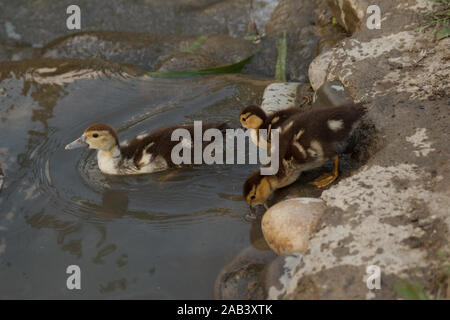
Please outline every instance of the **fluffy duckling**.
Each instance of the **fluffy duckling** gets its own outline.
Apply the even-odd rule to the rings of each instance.
[[[296,181],[302,172],[322,166],[326,162],[332,159],[334,163],[333,172],[324,174],[313,182],[319,188],[325,187],[334,181],[338,176],[339,159],[338,154],[344,151],[349,137],[365,112],[364,106],[353,104],[296,114],[284,121],[280,128],[279,147],[280,167],[276,175],[264,176],[258,171],[249,176],[243,185],[243,197],[251,205],[264,204],[274,190],[284,187]]]
[[[82,147],[87,147],[98,150],[97,157],[99,169],[106,174],[115,175],[138,174],[150,173],[164,170],[173,167],[179,167],[171,161],[171,153],[174,146],[180,143],[180,141],[171,141],[172,132],[176,129],[181,128],[187,129],[192,137],[194,137],[194,128],[193,124],[182,125],[163,127],[149,134],[140,135],[132,139],[129,143],[120,145],[116,131],[110,126],[106,124],[93,124],[86,129],[81,137],[66,146],[65,149],[69,150]],[[229,127],[227,122],[219,123],[202,124],[202,137],[205,130],[215,128],[223,131]],[[192,141],[182,142],[192,149],[193,147]],[[202,151],[207,144],[203,141]],[[193,152],[191,154],[193,160]]]
[[[269,116],[267,116],[263,109],[258,106],[254,105],[249,105],[242,110],[240,114],[240,122],[243,127],[247,129],[251,130],[251,138],[254,143],[260,147],[266,149],[270,149],[270,134],[271,130],[278,128],[284,121],[293,115],[301,112],[301,109],[298,107],[293,107],[278,111],[274,112]],[[258,129],[263,129],[267,130],[267,140],[261,138],[258,133]]]

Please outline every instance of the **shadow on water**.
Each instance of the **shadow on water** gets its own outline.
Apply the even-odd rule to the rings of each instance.
[[[247,165],[225,165],[203,166],[139,176],[117,177],[102,175],[96,164],[96,154],[90,150],[65,151],[64,146],[82,133],[89,124],[96,122],[108,123],[118,129],[122,141],[165,125],[196,120],[208,121],[231,120],[234,127],[239,126],[236,115],[245,104],[258,103],[267,82],[240,76],[222,76],[177,80],[152,79],[133,75],[116,65],[89,61],[56,60],[7,63],[0,63],[0,164],[7,178],[0,201],[0,298],[82,298],[109,297],[132,298],[212,298],[214,280],[221,267],[250,242],[249,235],[250,224],[243,219],[249,207],[241,200],[241,187],[245,176],[255,168]],[[73,292],[66,289],[66,268],[73,263],[82,269],[82,291]]]

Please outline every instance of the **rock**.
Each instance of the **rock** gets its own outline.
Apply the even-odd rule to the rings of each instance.
[[[163,72],[166,71],[177,71],[195,69],[203,69],[217,67],[221,63],[207,56],[190,52],[177,52],[179,53],[172,54],[167,57],[164,57],[155,68],[155,71]]]
[[[333,81],[331,82],[326,82],[317,90],[316,94],[316,98],[313,104],[312,108],[338,106],[354,102],[349,93],[340,81]]]
[[[309,65],[314,58],[318,40],[314,27],[310,26],[302,29],[294,33],[287,33],[286,40],[287,45],[286,76],[288,81],[306,82]],[[277,43],[280,38],[279,36],[267,36],[262,39],[257,52],[250,62],[246,66],[242,72],[273,78],[275,76],[275,72],[277,57]]]
[[[309,238],[315,231],[318,225],[319,219],[326,208],[325,204],[322,200],[315,198],[293,198],[278,203],[270,208],[264,215],[262,222],[262,228],[264,236],[268,244],[277,254],[304,253],[308,250]]]
[[[291,82],[287,83],[273,83],[267,86],[264,92],[261,107],[266,113],[266,114],[270,114],[274,112],[292,107],[298,106],[301,101],[297,101],[301,98],[298,93],[301,84],[296,82]]]
[[[417,31],[422,23],[423,7],[432,11],[433,1],[397,1],[381,0],[377,2],[382,11],[381,29],[369,30],[364,22],[352,36],[341,41],[339,45],[320,55],[311,64],[309,74],[312,86],[317,91],[324,83],[339,80],[355,102],[362,101],[367,107],[366,121],[375,128],[370,144],[361,144],[368,151],[359,165],[342,171],[341,179],[323,192],[321,198],[326,202],[328,209],[321,219],[321,228],[309,242],[309,251],[303,258],[303,264],[295,276],[299,281],[295,290],[288,292],[285,298],[302,299],[391,299],[400,297],[393,286],[403,279],[420,282],[430,297],[436,297],[438,289],[434,281],[436,266],[442,266],[443,262],[435,252],[445,251],[449,244],[450,217],[448,208],[450,204],[449,146],[446,134],[448,130],[448,96],[440,93],[449,92],[449,67],[448,50],[450,38],[434,41],[432,28],[422,32]],[[381,290],[368,290],[365,281],[367,277],[366,268],[371,265],[379,266],[382,273]],[[362,133],[368,133],[364,127]]]
[[[328,5],[326,0],[316,0],[317,4],[316,14],[317,18],[316,22],[317,32],[320,37],[316,52],[316,56],[322,53],[327,51],[332,48],[343,39],[348,36],[347,31],[339,24],[334,24],[329,22],[332,22],[333,15],[329,6]]]
[[[302,262],[303,254],[282,254],[266,265],[261,275],[261,281],[264,289],[265,299],[269,299],[274,300],[283,298],[288,288],[296,284],[291,281],[300,266]]]
[[[193,52],[205,55],[223,63],[231,64],[242,60],[255,53],[257,49],[257,47],[252,41],[231,37],[227,35],[211,35],[207,36],[201,36],[197,38],[195,42],[198,46],[196,49],[194,44]]]
[[[239,61],[253,54],[256,46],[250,41],[232,38],[226,35],[208,36],[193,36],[149,34],[126,32],[92,31],[74,34],[54,40],[41,49],[37,57],[57,59],[64,58],[99,58],[105,60],[137,65],[142,69],[148,71],[167,71],[214,67]]]
[[[328,51],[321,54],[314,59],[309,66],[308,74],[311,85],[314,91],[317,91],[323,84],[326,81],[328,73],[328,68],[331,63],[332,55],[332,51]]]
[[[60,38],[53,41],[42,48],[40,58],[49,58],[53,59],[70,58],[75,58],[79,59],[88,58],[94,58],[137,65],[144,70],[150,71],[154,69],[157,63],[159,57],[166,56],[173,52],[181,50],[183,46],[187,46],[191,42],[195,41],[196,37],[188,37],[167,35],[147,34],[124,32],[116,32],[97,31],[93,32],[84,32]]]
[[[281,1],[274,11],[266,28],[266,36],[262,39],[257,52],[254,57],[244,69],[245,72],[273,78],[275,74],[276,63],[277,59],[277,43],[285,30],[286,32],[287,57],[286,60],[286,76],[288,81],[306,82],[307,78],[308,66],[314,58],[318,42],[318,38],[315,25],[314,27],[315,17],[314,10],[316,7],[315,3],[311,1],[304,1],[288,0],[286,1]]]
[[[248,247],[235,257],[230,263],[223,267],[216,279],[214,289],[214,299],[225,300],[238,299],[242,300],[253,299],[263,299],[264,297],[262,286],[260,285],[259,280],[261,272],[267,263],[276,258],[276,256],[271,250],[258,250],[253,247]]]
[[[7,61],[9,59],[7,50],[6,50],[5,46],[4,46],[0,44],[0,61]]]
[[[271,15],[269,23],[266,26],[266,35],[280,35],[283,31],[294,32],[306,27],[311,26],[315,21],[315,15],[310,13],[316,8],[314,1],[285,0],[280,2]]]
[[[271,250],[264,238],[261,228],[261,222],[263,215],[262,213],[257,215],[256,219],[253,220],[251,224],[250,231],[250,240],[251,244],[255,249],[262,250]]]
[[[353,33],[358,29],[362,20],[365,16],[366,11],[369,3],[365,0],[327,0],[327,4],[328,3],[334,15],[337,20],[348,32]]]
[[[235,37],[244,37],[247,33],[250,6],[248,0],[229,0],[225,1],[209,0],[176,0],[172,1],[160,0],[144,1],[114,0],[99,0],[94,6],[91,0],[80,0],[75,3],[81,8],[81,27],[83,31],[103,30],[108,31],[120,31],[180,35],[217,34],[225,34]],[[59,1],[47,0],[24,0],[22,3],[10,2],[0,10],[0,37],[18,37],[36,46],[41,46],[58,37],[73,33],[73,31],[67,29],[65,21],[68,16],[66,12],[69,3]],[[266,21],[271,12],[272,5],[268,6],[269,10],[265,9],[264,0],[258,0],[254,5],[256,12],[255,17],[260,21]],[[11,25],[9,33],[5,28],[5,23]]]

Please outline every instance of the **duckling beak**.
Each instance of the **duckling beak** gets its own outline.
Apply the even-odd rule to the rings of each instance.
[[[86,143],[86,139],[85,136],[81,136],[81,137],[72,142],[65,146],[65,150],[70,150],[83,147],[87,147],[90,146]]]

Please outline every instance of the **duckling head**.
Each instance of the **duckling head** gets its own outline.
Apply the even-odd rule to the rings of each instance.
[[[86,129],[82,135],[82,136],[66,146],[65,149],[69,150],[82,147],[88,147],[91,149],[95,149],[103,151],[111,151],[114,147],[119,146],[119,142],[117,134],[114,129],[110,126],[105,124],[93,124]]]
[[[263,124],[266,119],[266,115],[264,111],[259,107],[254,105],[249,105],[242,110],[240,114],[240,122],[243,127],[249,129],[259,129],[259,127]]]
[[[271,194],[273,190],[268,176],[261,175],[259,171],[256,171],[250,175],[245,182],[243,188],[243,194],[244,198],[248,204],[253,205],[260,205],[264,204]]]

